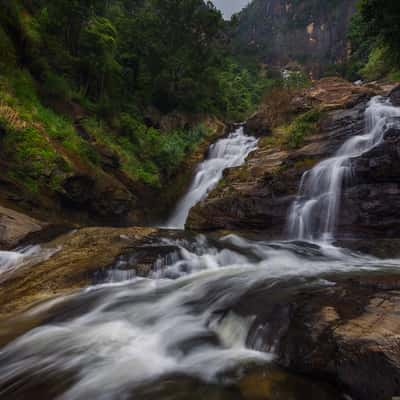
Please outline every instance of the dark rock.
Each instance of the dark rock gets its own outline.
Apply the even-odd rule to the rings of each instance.
[[[267,136],[271,134],[271,129],[270,127],[263,117],[263,115],[259,113],[255,113],[251,118],[247,120],[246,124],[244,126],[244,130],[247,135],[251,135],[257,137]]]
[[[353,136],[363,133],[365,124],[364,115],[366,100],[360,97],[360,102],[352,108],[334,110],[327,112],[321,123],[320,133],[306,139],[304,146],[297,150],[283,150],[279,147],[274,147],[261,141],[258,149],[249,156],[248,160],[244,166],[236,169],[232,169],[225,172],[223,183],[204,200],[191,210],[188,221],[187,227],[196,230],[231,229],[253,229],[264,230],[274,238],[284,236],[289,209],[298,191],[300,180],[304,172],[314,166],[317,162],[334,154],[344,141]],[[313,89],[311,93],[318,93],[319,99],[319,104],[340,104],[346,104],[352,93],[352,86],[335,80],[323,80],[322,85],[327,94],[321,95],[322,90]],[[335,95],[328,93],[328,83],[336,86]]]
[[[400,106],[400,85],[398,85],[393,89],[392,90],[389,95],[391,103],[395,106]]]
[[[95,180],[91,176],[85,175],[79,176],[73,176],[68,178],[63,182],[62,186],[63,190],[62,190],[61,194],[63,198],[64,202],[68,203],[72,206],[80,206],[84,205],[90,201],[93,197],[94,193]]]
[[[109,172],[120,168],[121,164],[119,156],[113,151],[108,147],[100,144],[96,144],[96,149],[101,158],[100,163],[101,161],[102,168],[107,172]]]
[[[381,400],[390,399],[400,393],[400,348],[397,337],[400,326],[399,310],[399,277],[391,277],[396,284],[387,286],[388,276],[383,277],[370,277],[366,282],[361,278],[339,284],[334,287],[299,296],[291,302],[289,324],[286,333],[282,335],[279,347],[280,361],[284,366],[302,373],[325,378],[343,385],[354,398],[364,400]]]
[[[132,207],[133,203],[133,196],[130,192],[123,188],[115,187],[111,187],[103,191],[99,190],[92,202],[92,208],[97,214],[105,217],[120,216],[127,214]]]
[[[282,283],[273,288],[269,285],[261,285],[247,294],[240,303],[236,305],[235,311],[241,315],[256,315],[248,340],[248,346],[269,352],[272,348],[278,355],[277,363],[291,371],[332,382],[339,386],[354,399],[363,400],[383,400],[390,399],[400,393],[400,348],[398,338],[400,326],[400,274],[381,275],[375,274],[356,276],[346,280],[330,277],[331,286],[319,287],[305,284],[300,281]]]

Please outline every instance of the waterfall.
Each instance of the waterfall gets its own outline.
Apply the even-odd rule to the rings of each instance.
[[[303,175],[297,197],[290,210],[288,220],[289,238],[294,239],[312,241],[328,241],[334,238],[337,219],[339,211],[343,186],[352,176],[351,159],[359,156],[369,151],[381,143],[388,126],[395,123],[393,117],[400,117],[400,109],[393,106],[388,99],[378,96],[371,99],[365,112],[366,118],[366,124],[365,133],[351,138],[342,145],[333,157],[321,162]]]
[[[187,192],[179,202],[172,215],[166,225],[167,228],[179,229],[183,229],[191,208],[206,197],[208,193],[214,189],[222,178],[225,169],[239,166],[243,164],[248,156],[256,147],[258,142],[256,138],[245,135],[242,126],[224,138],[219,140],[214,144],[210,146],[208,158],[198,166],[193,180]]]

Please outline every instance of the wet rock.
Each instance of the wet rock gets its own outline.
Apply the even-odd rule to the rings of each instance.
[[[400,208],[400,130],[394,127],[389,127],[384,135],[384,140],[375,148],[359,157],[352,159],[353,179],[347,183],[343,195],[341,211],[339,218],[339,231],[343,236],[354,234],[360,237],[372,237],[391,238],[400,236],[400,216],[398,212]]]
[[[372,273],[363,275],[356,275],[346,280],[336,277],[326,277],[330,283],[324,286],[306,283],[302,280],[280,283],[273,288],[269,285],[262,284],[247,294],[235,308],[240,315],[251,315],[256,316],[248,338],[248,345],[259,350],[276,352],[278,364],[292,372],[333,383],[355,400],[388,400],[400,393],[400,349],[398,332],[400,328],[400,274],[388,274]]]
[[[291,303],[288,328],[281,338],[278,352],[280,361],[285,367],[310,375],[326,378],[345,387],[348,393],[356,399],[367,400],[383,400],[392,398],[400,393],[400,349],[398,337],[400,326],[400,282],[399,275],[357,278],[344,282],[339,282],[336,286],[298,295]]]
[[[122,254],[130,252],[140,244],[154,234],[156,230],[149,228],[136,228],[87,228],[73,231],[54,240],[44,245],[43,249],[54,249],[58,250],[52,257],[36,265],[21,266],[1,281],[0,302],[0,318],[10,316],[27,309],[33,304],[60,295],[65,295],[90,284],[95,273],[113,265],[116,259]]]
[[[400,85],[396,85],[391,91],[389,95],[391,103],[396,106],[400,106]]]
[[[41,232],[47,225],[47,224],[21,213],[0,206],[0,249],[10,249],[16,246],[30,235]]]
[[[222,182],[207,198],[191,210],[187,224],[188,228],[196,230],[238,229],[256,229],[265,231],[275,238],[284,236],[289,209],[297,193],[302,175],[319,161],[333,155],[345,140],[355,135],[363,134],[365,125],[364,114],[369,92],[358,88],[347,82],[336,78],[322,80],[317,83],[303,95],[304,101],[313,103],[327,110],[320,124],[320,131],[316,134],[306,137],[302,148],[292,150],[280,144],[278,138],[271,142],[270,138],[262,138],[256,151],[250,155],[244,166],[226,171]]]

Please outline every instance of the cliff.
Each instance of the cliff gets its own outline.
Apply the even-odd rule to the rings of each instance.
[[[356,0],[337,0],[333,1],[313,0],[300,1],[296,0],[255,0],[238,15],[238,25],[234,34],[234,42],[237,52],[242,54],[255,55],[264,63],[280,67],[285,66],[291,62],[297,62],[303,64],[317,76],[330,65],[344,62],[348,54],[347,31],[350,20],[355,10]]]

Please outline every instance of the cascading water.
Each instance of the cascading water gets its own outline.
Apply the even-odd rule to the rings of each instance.
[[[330,285],[323,274],[374,270],[380,268],[398,268],[399,263],[392,260],[384,261],[339,250],[329,246],[306,245],[298,243],[255,241],[231,235],[212,241],[202,235],[192,239],[165,239],[165,246],[176,245],[179,254],[164,264],[158,264],[158,269],[148,278],[139,278],[123,283],[104,283],[83,291],[29,311],[30,317],[43,322],[0,350],[0,399],[32,399],[37,392],[44,400],[116,399],[200,399],[209,398],[246,400],[227,388],[238,379],[246,368],[262,367],[264,372],[272,368],[273,352],[255,335],[253,347],[248,344],[249,333],[255,320],[252,314],[242,315],[236,311],[235,305],[260,289],[260,285],[269,290],[269,302],[274,301],[274,292],[280,302],[299,286]],[[210,385],[215,395],[194,397],[193,384],[184,386],[188,378],[201,383],[203,389]],[[308,391],[304,395],[296,392],[271,398],[302,400],[311,398]],[[172,392],[165,392],[165,381],[172,385]],[[319,399],[337,399],[322,393]],[[263,310],[265,305],[261,303],[258,311]],[[226,394],[217,396],[218,390]]]
[[[329,241],[333,239],[335,232],[335,228],[341,200],[342,190],[347,180],[352,179],[351,159],[359,156],[380,144],[386,129],[393,124],[400,124],[392,118],[400,117],[400,108],[393,107],[389,100],[378,96],[371,100],[366,110],[366,133],[351,138],[344,143],[332,158],[322,161],[309,171],[304,174],[302,178],[298,195],[290,211],[288,221],[289,238],[308,241]]]
[[[187,218],[191,208],[206,197],[209,192],[214,189],[222,178],[224,169],[240,166],[245,162],[246,158],[257,146],[257,139],[244,134],[243,127],[240,127],[227,137],[218,141],[214,144],[210,146],[208,158],[198,166],[193,181],[184,197],[179,202],[174,212],[166,225],[167,228],[178,229],[183,229]]]
[[[273,369],[274,345],[267,345],[263,335],[269,332],[275,344],[280,336],[266,325],[257,325],[257,316],[265,311],[265,307],[290,302],[293,295],[306,287],[332,286],[331,276],[399,269],[400,260],[382,260],[337,248],[327,243],[281,242],[250,240],[234,235],[211,239],[203,235],[187,238],[186,233],[176,232],[159,241],[169,250],[156,261],[150,274],[145,278],[138,278],[124,258],[117,260],[115,268],[104,275],[104,280],[85,290],[38,305],[23,316],[18,316],[12,321],[25,327],[26,319],[35,321],[9,338],[3,339],[0,324],[0,343],[7,344],[0,348],[0,399],[40,398],[46,400],[67,400],[94,399],[177,400],[215,398],[223,400],[265,398],[263,381],[251,381],[252,387],[261,386],[260,393],[254,396],[244,396],[237,384],[251,368],[260,367],[264,375]],[[368,133],[351,139],[344,144],[334,157],[321,163],[303,177],[299,195],[290,215],[291,237],[315,240],[333,235],[342,184],[351,174],[350,159],[378,145],[392,117],[400,116],[400,111],[381,98],[374,98],[367,109]],[[199,166],[194,182],[170,222],[172,226],[183,227],[189,209],[216,185],[225,168],[241,164],[258,143],[255,138],[246,137],[240,128],[227,138],[219,141],[210,149],[210,158]],[[270,396],[275,400],[336,399],[340,396],[323,388],[316,394],[308,387],[302,392],[288,388],[288,382],[283,379],[278,390]],[[23,259],[18,252],[0,254],[0,284],[1,280],[1,266],[8,271],[20,266]],[[268,298],[254,304],[250,298],[261,290]],[[157,241],[153,249],[161,246]]]

